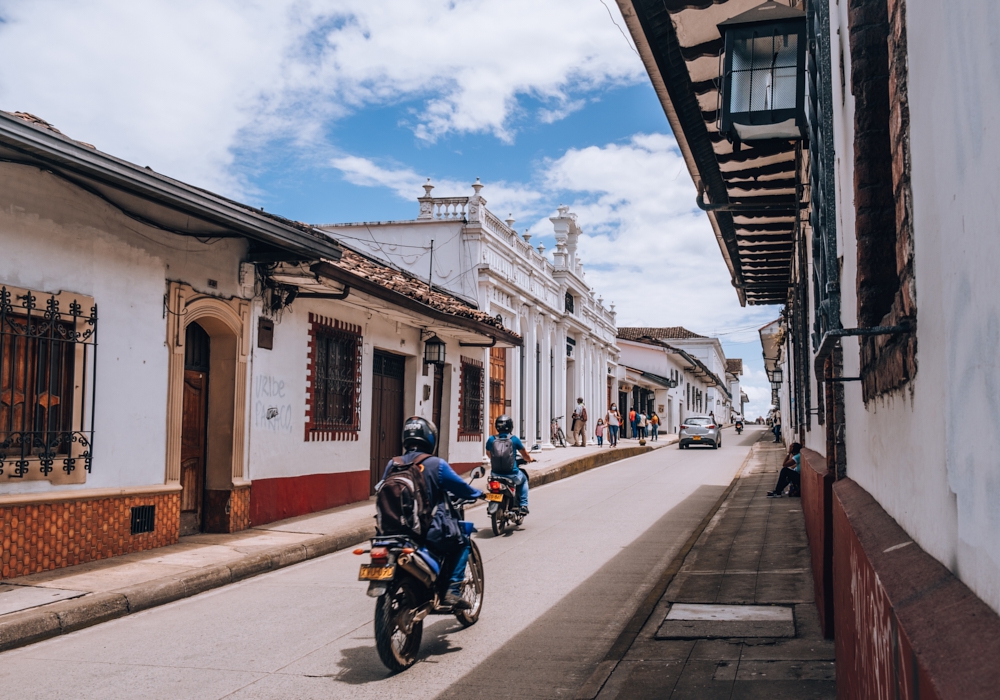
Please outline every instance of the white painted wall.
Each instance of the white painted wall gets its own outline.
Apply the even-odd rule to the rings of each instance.
[[[220,239],[209,245],[143,225],[98,198],[53,175],[28,166],[0,163],[0,283],[47,293],[70,291],[93,297],[98,305],[98,335],[93,469],[84,484],[53,486],[46,481],[18,481],[0,475],[0,494],[26,493],[164,484],[165,478],[167,375],[166,323],[163,306],[167,280],[181,280],[203,293],[231,297],[239,294],[238,277],[239,260],[245,255],[245,243],[239,239]],[[218,289],[208,288],[208,278],[218,280]]]
[[[1000,485],[1000,435],[995,426],[1000,407],[1000,370],[997,349],[1000,339],[1000,298],[995,267],[1000,257],[1000,197],[1000,127],[995,117],[1000,105],[1000,44],[996,39],[1000,25],[1000,6],[989,0],[964,3],[907,2],[907,16],[915,272],[918,331],[917,375],[904,391],[864,406],[857,382],[846,385],[847,473],[874,496],[923,548],[947,566],[994,610],[1000,611]],[[854,242],[852,188],[853,101],[834,79],[840,109],[834,114],[838,157],[838,219],[843,258],[842,307],[844,327],[856,327],[856,247]],[[846,55],[847,39],[846,3],[832,1],[835,77],[839,69],[838,41]],[[844,375],[856,376],[858,368],[857,342],[846,341]],[[849,82],[849,57],[844,55],[844,70]]]
[[[368,471],[369,466],[372,419],[372,364],[375,350],[406,356],[404,414],[432,418],[432,401],[422,401],[424,385],[433,385],[433,372],[423,377],[422,346],[419,327],[401,324],[358,304],[377,306],[363,295],[352,292],[346,301],[299,299],[284,311],[279,321],[274,324],[274,350],[254,348],[251,404],[250,479],[303,476],[310,474]],[[357,440],[305,441],[305,409],[307,401],[307,367],[310,312],[362,327],[363,347],[360,422],[361,429]],[[443,398],[441,434],[444,439],[439,453],[451,463],[479,462],[483,454],[481,442],[458,442],[457,430],[460,355],[483,361],[484,351],[478,348],[461,348],[454,338],[438,332],[439,337],[446,342],[447,375],[444,384],[448,394]],[[268,421],[267,408],[278,408],[278,416]]]

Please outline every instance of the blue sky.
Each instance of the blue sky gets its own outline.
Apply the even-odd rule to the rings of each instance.
[[[720,333],[728,355],[744,358],[752,415],[765,413],[769,394],[755,329],[776,318],[778,308],[740,308],[707,219],[694,205],[695,192],[642,64],[621,29],[624,25],[612,0],[382,0],[215,0],[146,0],[142,3],[95,0],[84,5],[66,0],[0,0],[0,103],[0,109],[29,111],[104,151],[294,219],[316,223],[414,218],[421,184],[430,176],[437,196],[471,194],[470,183],[481,177],[489,208],[551,248],[549,217],[561,203],[572,206],[585,233],[580,247],[589,282],[606,303],[615,302],[620,325],[682,325],[702,334]]]

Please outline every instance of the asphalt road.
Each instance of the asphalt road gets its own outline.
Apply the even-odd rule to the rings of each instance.
[[[451,617],[429,617],[425,622],[420,662],[403,674],[390,676],[375,654],[373,631],[374,600],[365,596],[366,585],[355,580],[362,557],[340,552],[26,648],[0,654],[0,696],[20,698],[403,698],[540,698],[571,697],[607,651],[660,574],[732,479],[761,430],[755,425],[739,436],[727,429],[721,450],[665,448],[535,489],[531,493],[531,513],[520,530],[498,538],[492,535],[484,507],[467,514],[481,530],[475,536],[485,560],[485,602],[479,623],[465,630]]]

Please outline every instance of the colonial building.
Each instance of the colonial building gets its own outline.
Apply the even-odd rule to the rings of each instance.
[[[505,412],[513,417],[516,432],[530,443],[550,447],[550,423],[556,419],[569,434],[568,416],[572,414],[578,397],[584,398],[590,418],[589,431],[606,410],[619,357],[615,342],[615,315],[588,285],[577,247],[582,231],[575,216],[564,206],[551,218],[556,244],[550,261],[542,244],[532,247],[529,234],[519,235],[513,227],[514,219],[501,220],[488,210],[477,179],[470,197],[433,197],[429,181],[419,202],[419,215],[413,220],[323,225],[319,228],[351,247],[424,280],[428,285],[465,299],[523,338],[523,346],[499,343],[490,347],[485,367],[489,380],[489,403],[483,407],[485,423],[491,427],[494,418]]]
[[[1000,308],[995,261],[1000,258],[996,190],[1000,137],[992,109],[1000,104],[1000,82],[995,78],[997,6],[993,0],[791,0],[787,3],[722,0],[706,3],[618,0],[711,222],[741,302],[785,305],[780,318],[760,331],[767,365],[781,412],[784,440],[803,442],[802,502],[812,555],[816,599],[825,632],[835,639],[839,698],[995,698],[1000,681],[1000,511],[997,507],[997,330]]]
[[[370,497],[372,483],[397,445],[404,413],[439,417],[450,458],[470,463],[480,460],[486,385],[486,344],[517,346],[521,338],[466,302],[344,248],[323,232],[232,201],[121,160],[65,136],[35,116],[0,112],[0,415],[0,577],[6,578],[170,544],[182,533],[236,531],[255,524]]]
[[[730,422],[733,395],[731,383],[726,374],[726,360],[718,339],[698,335],[682,327],[623,327],[618,329],[617,336],[622,355],[619,377],[619,409],[623,412],[634,407],[649,412],[654,410],[659,414],[665,429],[675,433],[687,415],[708,415],[711,411],[722,422]]]

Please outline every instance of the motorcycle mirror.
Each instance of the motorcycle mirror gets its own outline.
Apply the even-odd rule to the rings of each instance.
[[[483,476],[485,473],[482,467],[475,467],[472,471],[470,476],[472,481]]]

